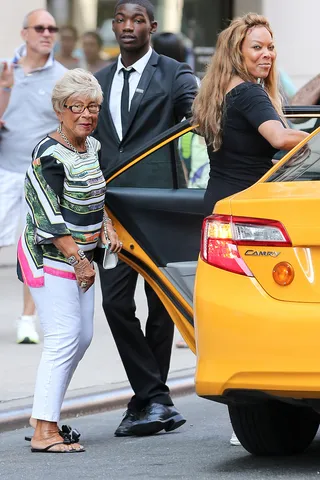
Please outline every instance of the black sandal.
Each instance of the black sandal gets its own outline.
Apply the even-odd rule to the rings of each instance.
[[[81,449],[61,450],[49,450],[53,447],[57,445],[64,444],[66,444],[66,442],[62,441],[61,442],[57,442],[53,443],[42,449],[31,447],[31,452],[36,453],[78,453],[85,452],[85,449],[82,447]]]
[[[66,425],[62,425],[61,429],[59,429],[59,435],[63,438],[64,442],[63,443],[71,444],[76,443],[78,443],[81,435],[79,431],[76,429],[74,429],[70,426]],[[25,440],[30,442],[32,438],[33,437],[25,436]]]

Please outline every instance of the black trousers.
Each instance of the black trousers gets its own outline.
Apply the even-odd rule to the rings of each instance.
[[[173,404],[169,394],[169,390],[166,384],[170,363],[174,329],[174,324],[159,298],[145,281],[145,290],[149,312],[147,320],[145,334],[143,333],[139,319],[135,316],[136,308],[134,297],[138,275],[136,271],[120,260],[118,264],[114,269],[104,270],[100,264],[99,269],[103,301],[103,308],[132,388],[135,394],[128,404],[128,408],[139,411],[151,402],[155,402],[167,405]]]

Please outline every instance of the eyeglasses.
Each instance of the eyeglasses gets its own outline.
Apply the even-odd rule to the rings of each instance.
[[[47,29],[50,34],[52,34],[57,33],[59,30],[59,28],[55,26],[50,26],[46,27],[42,25],[37,25],[33,26],[25,27],[25,29],[33,28],[37,33],[39,33],[43,34]]]
[[[101,109],[101,105],[97,104],[91,104],[87,106],[86,106],[82,104],[77,104],[69,106],[65,104],[64,107],[70,110],[72,113],[79,114],[83,113],[87,108],[89,112],[90,113],[95,114],[99,113]]]

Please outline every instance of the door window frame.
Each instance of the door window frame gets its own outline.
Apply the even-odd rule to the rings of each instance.
[[[118,165],[108,172],[106,180],[107,186],[116,178],[154,152],[160,149],[171,142],[172,142],[172,156],[171,154],[172,171],[173,189],[179,189],[178,173],[177,168],[177,163],[179,159],[174,149],[173,141],[178,139],[183,135],[196,129],[196,126],[191,125],[191,119],[186,119],[159,135],[149,142],[143,147],[136,150],[122,162],[120,166]],[[284,116],[289,119],[292,118],[306,118],[304,119],[320,118],[320,106],[284,106],[283,109]]]

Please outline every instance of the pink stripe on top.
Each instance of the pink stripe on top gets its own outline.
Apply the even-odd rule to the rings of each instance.
[[[35,277],[31,269],[26,256],[23,248],[22,243],[21,237],[20,237],[17,250],[18,258],[20,265],[24,281],[28,286],[38,288],[44,286],[44,279],[43,275],[39,277]]]
[[[44,266],[44,272],[50,275],[56,276],[72,280],[76,280],[76,276],[75,273],[61,270],[47,266]]]

